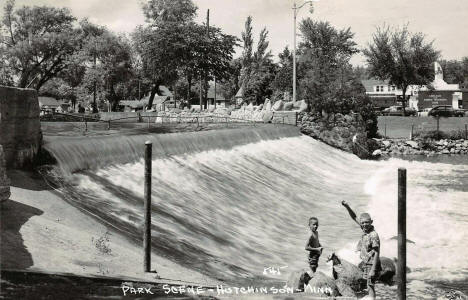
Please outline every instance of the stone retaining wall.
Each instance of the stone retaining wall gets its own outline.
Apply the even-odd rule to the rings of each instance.
[[[255,111],[243,109],[231,111],[229,115],[227,111],[225,113],[207,112],[197,112],[183,111],[173,112],[169,111],[161,112],[106,112],[100,113],[100,121],[123,122],[136,122],[169,123],[191,123],[198,122],[202,123],[247,122],[266,122],[296,125],[297,112],[291,111],[264,111],[266,110]]]
[[[6,174],[6,166],[4,158],[3,148],[0,144],[0,202],[2,202],[10,198],[10,183],[8,178]]]
[[[33,160],[37,153],[40,147],[41,137],[41,130],[39,118],[39,107],[38,98],[36,90],[30,89],[23,89],[10,87],[0,86],[0,143],[3,147],[7,167],[11,167],[15,168],[24,166]]]

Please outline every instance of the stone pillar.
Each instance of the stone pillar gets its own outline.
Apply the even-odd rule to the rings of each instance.
[[[4,158],[3,148],[0,144],[0,202],[2,202],[8,200],[10,196],[10,183],[8,178],[6,174],[6,166]]]
[[[0,86],[0,143],[3,147],[3,154],[8,168],[21,168],[31,163],[39,150],[41,141],[41,126],[39,118],[39,107],[37,91],[32,89],[25,89],[10,87]]]

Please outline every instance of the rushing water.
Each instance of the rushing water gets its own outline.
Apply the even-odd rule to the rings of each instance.
[[[386,161],[363,161],[352,155],[330,147],[290,129],[243,129],[242,136],[234,131],[206,133],[199,140],[196,133],[181,135],[168,135],[164,138],[172,143],[154,156],[152,181],[153,219],[153,245],[158,253],[189,267],[234,284],[267,281],[262,276],[264,267],[285,267],[278,279],[285,280],[289,272],[307,267],[307,254],[304,248],[309,234],[307,226],[308,217],[317,216],[320,221],[320,239],[325,248],[318,268],[329,272],[330,266],[325,263],[325,257],[333,251],[347,260],[358,262],[355,245],[360,236],[360,229],[349,217],[340,202],[346,199],[357,212],[368,211],[373,217],[375,227],[382,240],[382,256],[397,257],[396,241],[392,239],[397,233],[397,167],[404,167],[408,169],[407,208],[407,236],[413,243],[408,243],[408,265],[412,271],[408,276],[410,283],[410,295],[433,297],[449,287],[468,292],[468,261],[466,257],[468,243],[468,163],[453,164],[393,159]],[[58,159],[66,191],[75,203],[132,237],[138,238],[142,222],[143,174],[143,162],[136,153],[130,160],[128,152],[115,158],[110,166],[89,169],[66,175],[67,170],[82,169],[83,160],[93,160],[91,153],[99,153],[102,141],[82,142],[78,151],[58,142],[46,146]],[[121,144],[106,142],[110,152],[129,151],[127,140]],[[143,142],[148,136],[137,138]],[[185,148],[198,149],[184,152]]]

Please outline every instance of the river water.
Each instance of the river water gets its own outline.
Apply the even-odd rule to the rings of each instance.
[[[468,261],[466,257],[468,245],[468,164],[466,158],[457,157],[451,162],[404,160],[395,158],[385,161],[363,161],[352,155],[333,148],[290,129],[280,131],[268,129],[242,129],[242,134],[227,130],[215,133],[203,133],[202,138],[194,138],[198,133],[164,136],[172,142],[162,150],[158,148],[153,160],[152,189],[153,245],[156,252],[185,266],[236,285],[286,280],[290,272],[308,267],[305,245],[309,235],[308,220],[310,216],[318,216],[320,241],[325,248],[318,269],[328,273],[332,269],[324,260],[332,252],[354,263],[360,261],[354,249],[361,234],[360,229],[349,217],[340,202],[345,199],[356,212],[370,212],[382,243],[381,256],[397,257],[397,241],[391,238],[397,235],[397,169],[404,166],[407,170],[407,238],[415,243],[408,243],[409,293],[411,297],[431,299],[453,288],[468,293]],[[69,142],[55,142],[45,146],[59,160],[56,172],[60,172],[63,188],[75,203],[135,239],[141,236],[143,185],[143,161],[138,153],[131,155],[128,140],[107,141],[99,140],[83,140],[73,148]],[[96,153],[116,155],[116,148],[124,153],[105,166],[93,165],[83,161],[93,161]],[[263,273],[265,267],[281,267],[281,275],[265,277]],[[163,145],[155,137],[141,136],[138,140],[153,139],[157,148]],[[109,149],[101,150],[105,143]]]

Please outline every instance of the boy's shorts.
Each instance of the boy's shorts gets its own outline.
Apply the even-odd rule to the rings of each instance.
[[[309,266],[312,267],[317,267],[318,265],[318,263],[320,255],[312,255],[314,256],[309,256],[308,260],[309,262]]]
[[[363,275],[363,279],[367,280],[367,284],[370,286],[374,286],[377,278],[378,276],[378,272],[375,272],[375,276],[372,278],[371,279],[369,275],[371,268],[372,270],[372,264],[362,264],[361,269],[362,267]]]

